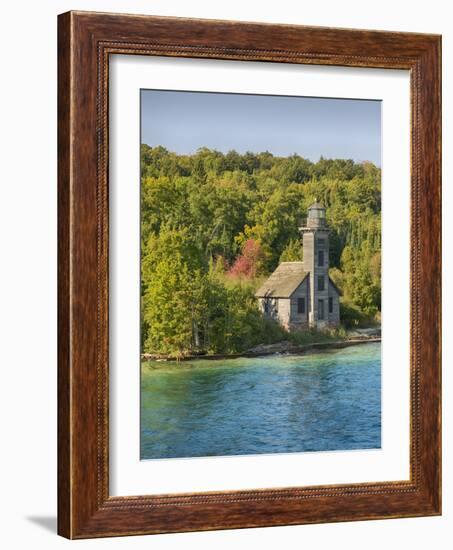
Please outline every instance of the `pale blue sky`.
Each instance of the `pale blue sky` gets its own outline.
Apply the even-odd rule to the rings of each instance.
[[[381,162],[381,101],[235,94],[149,90],[141,90],[141,141],[151,146],[161,145],[174,152],[181,154],[190,154],[205,146],[225,153],[233,149],[241,153],[248,151],[257,152],[268,151],[277,156],[288,156],[294,153],[316,162],[321,155],[327,158],[350,158],[358,162],[368,160],[380,166]]]

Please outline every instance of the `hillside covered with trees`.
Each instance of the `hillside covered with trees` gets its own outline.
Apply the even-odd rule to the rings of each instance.
[[[269,152],[239,154],[233,150],[226,154],[204,148],[193,155],[178,155],[163,148],[141,145],[142,352],[178,355],[195,352],[222,353],[240,352],[260,343],[272,343],[289,337],[281,327],[264,319],[258,309],[254,293],[259,284],[283,261],[302,260],[302,251],[298,231],[309,205],[317,198],[327,208],[327,221],[332,231],[330,242],[330,275],[343,293],[341,309],[342,322],[349,326],[379,318],[381,289],[381,172],[373,163],[339,159],[322,159],[314,163],[300,156],[276,157]]]

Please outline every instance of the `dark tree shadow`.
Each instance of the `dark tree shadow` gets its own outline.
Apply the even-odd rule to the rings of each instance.
[[[35,524],[44,529],[53,533],[57,533],[57,520],[56,516],[28,516],[26,519],[30,522]]]

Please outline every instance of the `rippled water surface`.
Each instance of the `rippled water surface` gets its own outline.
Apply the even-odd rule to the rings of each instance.
[[[141,391],[141,459],[230,455],[380,448],[381,442],[381,344],[371,343],[338,350],[308,355],[291,355],[223,360],[219,361],[203,360],[178,363],[146,362],[142,364]]]

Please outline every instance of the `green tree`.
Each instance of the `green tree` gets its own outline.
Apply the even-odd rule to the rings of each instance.
[[[144,296],[144,321],[148,327],[144,347],[144,352],[154,352],[181,355],[186,351],[193,348],[193,324],[196,320],[196,298],[199,290],[194,283],[187,266],[179,255],[167,257],[159,262],[154,271],[152,278],[147,286]]]
[[[314,163],[297,154],[286,157],[275,156],[268,152],[240,154],[233,150],[226,154],[203,147],[193,155],[178,155],[162,147],[150,147],[144,144],[141,148],[142,345],[148,351],[179,354],[196,351],[221,352],[242,351],[255,343],[275,341],[286,336],[280,326],[265,321],[258,308],[254,293],[262,278],[270,274],[281,261],[301,261],[303,256],[298,229],[309,205],[316,199],[324,203],[330,230],[330,275],[343,292],[342,303],[345,318],[359,322],[379,315],[381,286],[381,171],[371,163],[355,163],[351,160],[322,158]],[[238,281],[228,275],[232,266],[255,265],[256,269],[247,269],[247,276]],[[256,243],[259,250],[259,266],[244,253],[246,242]]]
[[[279,260],[280,262],[303,261],[303,250],[302,245],[300,239],[290,239],[288,243],[283,250]]]

